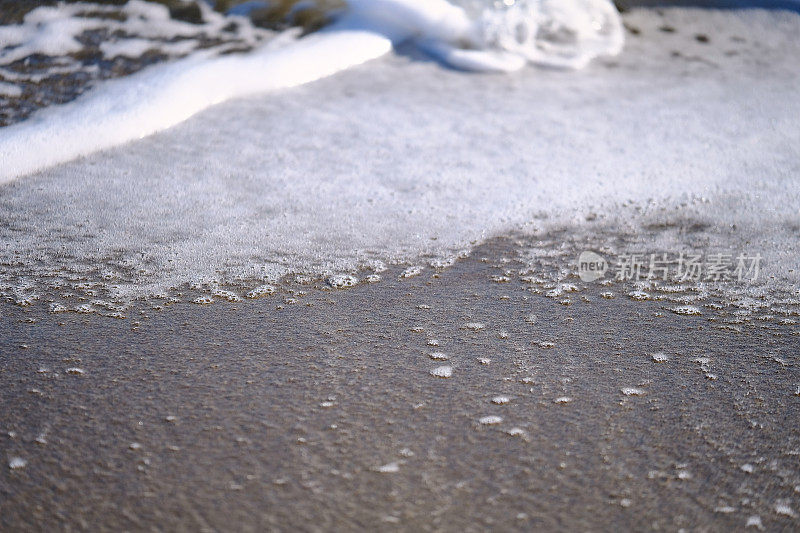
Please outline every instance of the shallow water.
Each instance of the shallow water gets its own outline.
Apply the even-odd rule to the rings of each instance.
[[[187,287],[234,290],[239,296],[286,276],[300,273],[322,278],[337,274],[379,275],[385,264],[443,264],[485,238],[511,231],[534,234],[558,229],[581,240],[590,249],[649,253],[691,251],[760,254],[764,257],[762,281],[784,291],[796,286],[798,190],[791,176],[800,160],[794,138],[796,107],[795,33],[800,17],[786,14],[670,11],[662,15],[644,11],[629,13],[625,22],[638,31],[623,55],[578,72],[531,69],[509,76],[470,75],[444,68],[412,48],[332,78],[294,90],[225,103],[169,131],[20,180],[2,188],[2,294],[22,303],[38,301],[71,309],[123,309],[136,298],[174,298]],[[41,299],[45,291],[58,295],[51,303]],[[666,26],[686,28],[678,33],[662,30]]]

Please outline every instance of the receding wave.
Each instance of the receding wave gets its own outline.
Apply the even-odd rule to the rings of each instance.
[[[135,0],[124,6],[125,19],[87,17],[85,13],[111,13],[109,7],[80,4],[38,8],[27,15],[22,24],[0,28],[0,68],[34,54],[80,52],[81,42],[76,38],[87,30],[121,32],[137,36],[102,45],[104,56],[135,55],[156,46],[162,53],[183,59],[143,70],[135,75],[105,83],[69,104],[48,108],[26,121],[0,130],[0,183],[79,157],[153,134],[181,122],[200,111],[225,100],[305,84],[389,53],[393,45],[410,41],[451,67],[468,70],[509,72],[518,70],[528,63],[567,68],[580,68],[599,55],[614,55],[623,48],[622,24],[613,5],[607,0],[529,0],[485,8],[476,4],[456,5],[443,0],[350,0],[346,9],[331,14],[335,22],[320,31],[298,39],[296,30],[269,36],[239,19],[231,26],[223,16],[207,10],[203,13],[205,23],[198,27],[170,19],[164,7]],[[247,53],[229,54],[238,45],[253,49]],[[216,38],[225,46],[202,46]]]

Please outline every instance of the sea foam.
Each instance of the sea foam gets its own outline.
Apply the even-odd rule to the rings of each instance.
[[[212,51],[200,51],[180,61],[155,67],[124,79],[109,82],[72,103],[45,110],[29,121],[0,130],[0,183],[79,157],[153,134],[170,127],[211,106],[230,99],[300,85],[325,77],[388,53],[393,45],[412,40],[435,56],[456,68],[490,71],[513,71],[529,62],[568,67],[580,67],[599,54],[618,54],[622,45],[622,30],[618,15],[608,0],[544,0],[515,3],[505,9],[486,9],[478,17],[470,17],[465,10],[444,0],[351,0],[345,13],[329,28],[301,39],[276,39],[246,54],[215,57]],[[169,20],[165,7],[134,0],[127,5],[126,22],[103,26],[107,22],[80,16],[87,4],[38,8],[27,15],[22,25],[0,27],[0,64],[7,64],[33,54],[64,55],[80,51],[79,34],[101,28],[149,37],[168,35],[185,36],[191,34],[191,25]],[[100,48],[107,56],[134,55],[148,50],[148,42],[134,38],[119,43],[106,43]],[[192,42],[161,43],[163,51],[178,54],[191,52]],[[211,21],[205,31],[215,32],[223,27],[219,16],[207,14]]]
[[[313,84],[225,102],[150,137],[66,163],[2,187],[0,238],[0,295],[22,305],[53,304],[53,310],[105,310],[103,300],[121,305],[140,298],[189,301],[201,295],[218,302],[227,289],[248,298],[283,296],[279,279],[301,273],[332,280],[336,274],[356,275],[365,281],[402,275],[401,284],[423,284],[464,250],[490,237],[516,230],[556,231],[603,249],[605,236],[633,235],[636,249],[673,253],[688,249],[724,250],[763,255],[763,281],[797,277],[800,189],[791,178],[798,169],[797,125],[800,103],[796,95],[799,16],[795,14],[759,11],[643,10],[627,13],[625,22],[641,32],[626,45],[626,53],[575,73],[528,68],[509,76],[469,76],[403,51]],[[119,82],[122,88],[149,76],[175,80],[176,73],[239,62],[290,61],[297,50],[347,38],[373,45],[374,56],[396,44],[390,35],[338,26],[299,40],[287,38],[244,56],[191,57]],[[693,304],[704,314],[686,321],[705,320],[712,311],[700,301],[659,301],[662,311]],[[30,128],[60,128],[57,117],[72,106],[43,113]],[[458,355],[439,332],[428,331],[427,344]],[[757,286],[728,285],[735,295],[760,298]],[[117,82],[100,87],[82,101],[102,98]],[[24,123],[0,131],[7,143],[14,132],[29,127]],[[644,285],[653,300],[670,295]],[[189,77],[214,87],[228,81]],[[581,253],[554,241],[552,249]],[[137,117],[121,102],[121,116]],[[632,288],[614,287],[613,294],[626,295]],[[543,337],[539,347],[559,349]],[[567,285],[546,287],[570,294]],[[72,139],[54,140],[55,150]],[[52,148],[41,141],[39,147],[44,155]],[[541,328],[541,317],[525,328]],[[660,31],[667,23],[680,32]]]

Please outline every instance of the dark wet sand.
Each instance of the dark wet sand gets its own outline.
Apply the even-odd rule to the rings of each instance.
[[[132,313],[127,320],[72,314],[47,314],[44,304],[24,308],[3,304],[0,322],[0,449],[0,524],[3,530],[408,530],[658,530],[719,531],[742,528],[755,515],[768,531],[797,530],[800,495],[800,411],[797,328],[752,323],[735,332],[718,329],[708,316],[680,316],[665,311],[663,302],[597,297],[604,287],[589,288],[568,305],[530,292],[518,276],[503,284],[489,278],[514,267],[512,241],[497,240],[435,277],[430,269],[410,280],[387,275],[384,282],[341,291],[310,290],[291,305],[278,295],[254,301],[208,305],[176,304],[163,310]],[[435,378],[428,371],[445,363],[454,367],[451,379]],[[504,418],[498,425],[482,425],[478,420],[491,414]],[[426,355],[433,350],[449,354],[450,361],[434,361]],[[22,469],[8,467],[15,456],[28,462]],[[506,406],[490,402],[497,394],[510,397]],[[624,387],[640,387],[642,395],[623,395]],[[667,362],[654,362],[654,352],[665,352]],[[468,323],[484,323],[483,331],[465,328]]]

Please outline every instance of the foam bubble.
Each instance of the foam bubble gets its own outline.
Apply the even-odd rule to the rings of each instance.
[[[255,288],[247,293],[247,298],[254,299],[269,295],[274,294],[276,290],[275,286],[267,284]]]
[[[456,261],[456,257],[448,257],[436,258],[430,261],[429,263],[432,268],[439,270],[447,268],[453,265]]]
[[[412,266],[403,270],[400,275],[401,278],[409,278],[414,277],[420,275],[423,271],[423,267],[419,266]]]
[[[20,97],[23,91],[21,87],[7,82],[0,82],[0,96],[11,97]]]
[[[481,425],[495,425],[499,424],[503,422],[503,418],[500,416],[492,415],[482,417],[479,421]]]
[[[777,514],[787,516],[794,518],[797,516],[795,512],[786,501],[780,501],[775,504],[774,509]]]
[[[510,436],[517,437],[526,437],[527,433],[522,428],[516,427],[514,427],[510,429],[505,432]]]
[[[634,387],[626,387],[621,389],[622,394],[626,396],[641,396],[645,395],[645,391],[643,389]]]
[[[400,466],[399,462],[393,462],[377,467],[375,470],[380,473],[395,473],[399,472]]]
[[[449,378],[453,375],[453,370],[452,366],[447,365],[443,365],[435,368],[430,371],[430,375],[441,378]]]
[[[692,316],[697,316],[702,315],[702,311],[696,306],[687,305],[685,306],[681,306],[670,308],[669,310],[674,313],[679,315]]]
[[[238,302],[242,300],[242,299],[239,295],[232,291],[220,289],[213,290],[213,296],[226,300],[230,302]]]
[[[327,283],[332,287],[336,289],[341,289],[353,287],[358,284],[358,278],[351,275],[341,274],[332,276],[327,279]]]
[[[63,313],[68,311],[68,308],[62,304],[56,303],[51,303],[49,307],[49,311],[52,313]]]
[[[27,464],[26,460],[20,457],[12,457],[9,461],[8,465],[11,470],[15,470],[24,468]]]

